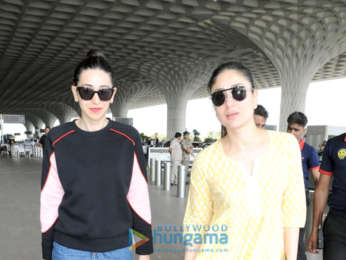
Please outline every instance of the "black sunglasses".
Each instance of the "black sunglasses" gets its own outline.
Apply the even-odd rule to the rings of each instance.
[[[226,97],[224,93],[226,91],[232,90],[231,91],[231,93],[234,100],[240,101],[244,100],[246,97],[246,93],[247,91],[245,87],[240,85],[239,86],[235,86],[227,89],[219,90],[218,90],[211,94],[211,98],[214,105],[216,106],[220,106],[224,104]]]
[[[94,91],[93,89],[86,87],[82,86],[78,86],[77,89],[78,92],[80,96],[83,100],[91,100],[93,97],[95,93],[97,93],[101,101],[109,101],[112,97],[114,90],[114,88],[104,88],[97,91]]]

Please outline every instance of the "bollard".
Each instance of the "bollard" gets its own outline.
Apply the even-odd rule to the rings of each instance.
[[[155,182],[155,167],[154,169],[155,163],[154,165],[154,160],[152,157],[150,160],[150,173],[151,183],[154,184]]]
[[[161,161],[159,160],[155,160],[155,176],[156,186],[159,186],[157,187],[161,186]]]
[[[178,168],[178,180],[177,193],[177,197],[182,198],[186,197],[185,196],[186,178],[185,179],[186,174],[185,167],[184,165],[179,165]]]
[[[171,186],[170,184],[171,170],[171,164],[170,162],[166,162],[165,164],[164,179],[164,189],[165,191],[169,191]]]

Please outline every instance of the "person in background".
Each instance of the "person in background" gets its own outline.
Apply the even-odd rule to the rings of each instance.
[[[327,140],[323,140],[321,144],[319,145],[319,149],[318,153],[319,157],[323,158],[322,157],[323,153],[327,142]]]
[[[153,141],[153,145],[154,147],[158,147],[160,142],[158,137],[158,133],[155,133],[154,136]]]
[[[153,250],[151,219],[151,213],[145,161],[140,136],[137,130],[131,126],[110,120],[106,116],[110,105],[113,101],[117,90],[113,85],[112,70],[110,65],[101,52],[92,49],[83,60],[76,67],[71,88],[74,100],[79,104],[81,111],[80,119],[60,125],[49,132],[45,143],[42,169],[41,192],[41,210],[40,214],[42,238],[42,252],[44,260],[90,260],[94,259],[103,260],[133,260],[133,253],[130,249],[133,240],[132,229],[146,237],[145,241],[131,249],[135,249],[139,260],[149,260]]]
[[[181,136],[182,136],[180,132],[176,132],[174,138],[171,142],[170,144],[169,151],[171,155],[171,185],[176,185],[177,183],[177,177],[178,165],[181,164],[183,154],[181,144]]]
[[[310,145],[304,141],[303,137],[306,132],[306,128],[308,120],[305,114],[301,112],[292,112],[287,119],[287,132],[293,134],[296,138],[298,142],[301,151],[302,165],[304,176],[304,180],[306,195],[308,199],[308,190],[309,176],[311,172],[315,184],[317,184],[319,179],[319,160],[317,151]],[[300,229],[299,237],[298,254],[298,260],[306,260],[306,253],[305,255],[306,247],[304,241],[305,227]],[[307,208],[308,206],[308,200],[307,201]]]
[[[50,128],[48,125],[45,129],[45,134],[42,135],[39,141],[39,144],[42,149],[44,149],[45,144],[47,136],[50,130]]]
[[[311,253],[317,253],[318,230],[321,223],[323,213],[328,199],[329,211],[326,219],[323,224],[323,260],[342,260],[346,259],[346,133],[344,133],[328,140],[324,149],[320,171],[321,174],[318,185],[314,194],[314,207],[312,229],[308,242],[308,248]],[[332,177],[333,177],[331,193],[329,188]]]
[[[265,126],[268,117],[268,113],[266,109],[261,105],[257,105],[256,109],[254,111],[254,117],[255,123],[257,127],[262,128]]]
[[[308,183],[310,172],[316,185],[317,184],[320,176],[319,170],[319,166],[318,154],[316,150],[312,146],[305,142],[303,138],[306,132],[306,128],[308,120],[305,114],[301,112],[292,112],[287,119],[287,132],[293,134],[296,138],[299,144],[302,156],[302,160],[304,176],[304,182],[306,191],[308,187]]]
[[[192,142],[190,139],[190,134],[188,131],[184,131],[183,134],[183,139],[181,142],[182,149],[183,151],[182,164],[187,167],[189,166],[190,160],[190,155],[192,154],[193,148]]]
[[[14,147],[15,141],[14,139],[10,139],[9,142],[9,148],[8,150],[9,156],[11,159],[14,155]]]
[[[212,259],[237,260],[247,260],[251,259],[268,260],[296,260],[298,243],[299,228],[304,226],[306,214],[306,208],[303,175],[301,164],[301,157],[298,144],[293,136],[286,133],[271,131],[256,127],[254,120],[254,110],[257,105],[257,93],[251,71],[239,62],[228,62],[217,67],[213,72],[208,85],[217,118],[226,129],[226,136],[215,142],[196,155],[192,169],[189,193],[183,225],[186,233],[196,237],[206,238],[210,235],[219,237],[227,235],[227,240],[222,243],[209,243],[209,239],[196,242],[192,240],[186,245],[185,260],[208,260]],[[213,230],[197,230],[192,227],[201,226],[217,227],[226,226],[225,231],[218,233]]]

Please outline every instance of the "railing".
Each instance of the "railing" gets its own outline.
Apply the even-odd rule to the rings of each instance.
[[[172,166],[170,161],[158,160],[151,158],[149,162],[149,174],[148,178],[151,184],[157,187],[161,188],[165,191],[170,191],[172,187],[171,180],[172,169],[171,168]],[[186,189],[187,179],[190,169],[191,165],[188,167],[181,165],[178,165],[177,182],[177,192],[176,196],[183,199],[186,195]]]
[[[13,158],[17,159],[24,158],[41,158],[43,157],[43,153],[42,148],[36,145],[28,145],[21,143],[17,144],[13,144],[9,149]]]

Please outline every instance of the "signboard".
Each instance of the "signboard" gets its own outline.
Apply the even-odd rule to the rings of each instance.
[[[16,123],[19,124],[25,124],[25,116],[23,115],[14,115],[4,114],[3,117],[3,123],[12,124]]]
[[[165,161],[169,161],[171,160],[170,156],[169,149],[168,147],[150,147],[149,149],[148,162],[148,166],[150,163],[150,159],[152,158],[155,160]],[[201,148],[193,148],[193,151],[191,156],[190,157],[190,161],[193,161],[194,157],[203,149]]]

